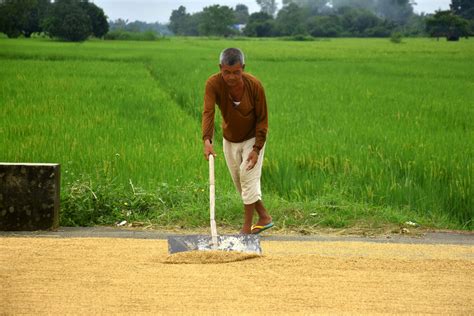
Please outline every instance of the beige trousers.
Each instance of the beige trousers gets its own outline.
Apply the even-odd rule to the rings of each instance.
[[[256,165],[250,170],[246,170],[248,164],[247,159],[255,143],[255,137],[246,141],[239,143],[232,143],[223,138],[223,148],[226,161],[229,170],[234,183],[245,205],[254,203],[261,199],[262,194],[261,191],[260,180],[264,154],[265,145],[260,151]]]

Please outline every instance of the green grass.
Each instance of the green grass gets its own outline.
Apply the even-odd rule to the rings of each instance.
[[[224,47],[237,46],[246,52],[247,70],[261,79],[266,89],[270,115],[270,127],[262,180],[265,201],[279,226],[287,228],[348,227],[374,227],[412,220],[429,227],[472,229],[474,198],[472,187],[474,146],[473,142],[474,94],[474,44],[468,40],[454,43],[424,39],[408,39],[398,46],[385,39],[345,39],[305,42],[273,40],[232,41],[187,38],[149,43],[141,42],[97,41],[80,44],[56,42],[42,39],[28,40],[0,39],[0,161],[60,162],[62,166],[62,225],[109,224],[119,220],[146,221],[162,226],[198,227],[207,225],[207,165],[202,156],[200,120],[205,79],[217,70],[217,56]],[[216,161],[218,222],[237,228],[241,220],[241,205],[233,187],[221,153]],[[218,127],[217,140],[223,135]]]

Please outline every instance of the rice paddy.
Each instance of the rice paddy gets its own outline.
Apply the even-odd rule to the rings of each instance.
[[[280,227],[344,227],[354,225],[400,224],[409,219],[430,227],[472,229],[474,194],[472,190],[474,146],[474,59],[474,44],[469,40],[452,43],[427,39],[408,39],[398,46],[385,39],[341,39],[307,42],[295,42],[276,40],[245,40],[175,39],[152,42],[91,41],[80,44],[56,42],[42,39],[12,40],[1,38],[0,45],[0,161],[17,162],[59,162],[62,166],[62,225],[109,224],[117,220],[144,221],[163,226],[207,226],[207,164],[203,158],[200,124],[205,79],[218,70],[218,56],[223,47],[240,47],[246,53],[247,71],[257,76],[265,86],[269,110],[269,130],[262,182],[264,198]],[[217,215],[219,223],[237,227],[241,217],[241,207],[221,154],[216,161],[217,195]],[[217,150],[221,152],[221,134],[218,117],[216,136]]]

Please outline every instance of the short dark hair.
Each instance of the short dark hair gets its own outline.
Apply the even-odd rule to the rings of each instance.
[[[236,48],[228,48],[224,50],[223,50],[220,55],[220,65],[225,65],[232,66],[238,63],[240,63],[242,66],[245,65],[245,60],[243,52],[240,49]]]

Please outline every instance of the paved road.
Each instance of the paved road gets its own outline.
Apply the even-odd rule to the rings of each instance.
[[[135,314],[148,315],[202,314],[206,315],[227,314],[289,315],[328,314],[413,314],[474,315],[474,246],[450,244],[417,244],[368,242],[338,241],[328,237],[304,237],[304,240],[325,240],[321,242],[287,241],[263,241],[264,257],[223,264],[169,264],[166,240],[144,238],[164,238],[164,233],[123,231],[110,228],[84,229],[63,229],[55,233],[12,235],[0,239],[0,314],[57,315]],[[417,239],[401,237],[397,242],[459,242],[467,238],[448,234],[436,234]],[[90,237],[93,231],[96,236],[111,235],[137,238],[61,238],[72,236]],[[184,254],[194,259],[194,252]],[[270,238],[282,240],[281,235]],[[206,258],[205,251],[198,256]],[[171,263],[187,262],[182,259]],[[35,236],[58,236],[45,238]],[[358,238],[367,241],[378,240]]]
[[[425,232],[418,236],[413,236],[398,234],[383,235],[374,237],[329,235],[328,234],[303,236],[303,235],[285,235],[273,233],[270,231],[261,237],[262,240],[269,241],[355,241],[381,243],[425,244],[442,244],[465,245],[474,245],[474,232]],[[165,239],[171,235],[177,235],[177,232],[168,232],[153,230],[129,229],[110,227],[96,226],[98,227],[61,227],[56,231],[12,232],[4,232],[0,231],[0,237],[48,237],[69,238],[92,237],[123,238],[150,239]]]

